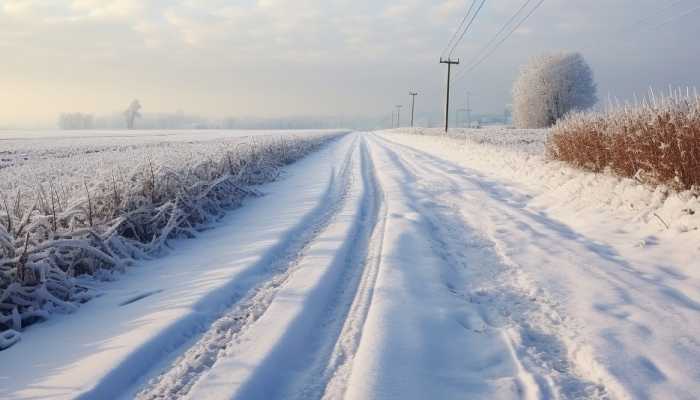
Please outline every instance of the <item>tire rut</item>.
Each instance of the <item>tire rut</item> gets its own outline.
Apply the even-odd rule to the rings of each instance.
[[[139,390],[135,397],[140,400],[161,399],[175,399],[184,397],[201,376],[206,373],[243,332],[263,315],[279,290],[294,273],[304,256],[305,251],[330,224],[343,207],[352,186],[352,172],[355,162],[354,157],[358,147],[359,137],[355,136],[339,170],[332,172],[331,183],[317,208],[294,229],[295,233],[292,240],[271,251],[274,257],[265,257],[250,269],[264,268],[267,273],[243,295],[237,296],[227,310],[217,319],[213,321],[197,341],[160,374]]]
[[[512,275],[516,272],[501,260],[491,241],[471,228],[457,206],[440,202],[441,193],[425,188],[419,189],[431,194],[432,204],[423,204],[409,191],[404,192],[406,196],[413,199],[414,204],[427,221],[434,233],[435,250],[453,270],[446,272],[445,282],[447,290],[477,310],[482,322],[467,321],[466,329],[501,331],[519,365],[525,370],[524,379],[532,381],[538,387],[539,395],[545,398],[609,398],[607,390],[602,386],[576,374],[573,362],[567,358],[567,338],[569,331],[555,308],[542,291],[533,292],[519,287]],[[413,154],[419,154],[417,150],[374,136],[373,139],[408,180],[419,182],[420,176],[438,176],[447,181],[454,190],[450,193],[459,197],[459,185],[452,176],[433,164],[428,166],[410,161],[390,147],[398,148]],[[457,280],[464,287],[454,286],[452,277],[466,272],[468,279]],[[480,273],[486,268],[492,269],[482,277],[478,275],[474,265],[479,265]]]
[[[364,262],[363,272],[356,290],[355,296],[344,322],[342,330],[335,343],[333,351],[321,376],[323,384],[323,399],[333,399],[342,398],[346,390],[355,355],[361,341],[363,330],[374,294],[374,290],[379,274],[388,211],[384,193],[376,177],[374,163],[368,148],[366,139],[363,138],[362,148],[363,160],[363,176],[366,184],[373,191],[371,218],[374,223],[370,229]]]
[[[381,246],[386,218],[386,210],[383,193],[374,173],[374,165],[366,143],[366,139],[362,138],[360,148],[362,169],[363,197],[356,221],[357,227],[354,234],[347,240],[351,243],[345,251],[344,273],[339,281],[338,296],[328,305],[325,316],[319,324],[319,335],[323,337],[320,345],[308,350],[316,354],[315,362],[298,380],[290,385],[284,398],[317,399],[327,397],[329,387],[342,387],[343,382],[337,380],[339,373],[348,371],[360,340],[364,323],[367,315],[380,265]]]

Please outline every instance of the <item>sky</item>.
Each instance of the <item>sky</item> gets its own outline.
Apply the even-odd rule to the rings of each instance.
[[[445,66],[438,63],[440,55],[464,15],[470,0],[0,0],[0,126],[38,126],[54,124],[60,112],[114,113],[124,109],[134,97],[140,100],[144,112],[169,112],[180,110],[208,117],[373,116],[389,115],[394,104],[410,105],[408,91],[419,91],[416,108],[419,113],[439,113],[444,103]],[[455,107],[464,106],[467,91],[471,91],[474,113],[501,113],[510,98],[511,87],[521,65],[540,53],[559,51],[580,51],[593,69],[601,98],[627,99],[652,87],[700,86],[700,51],[697,39],[700,35],[698,0],[545,0],[540,9],[484,63],[458,81],[454,89]],[[457,72],[471,61],[525,0],[489,0],[454,54],[462,60]]]

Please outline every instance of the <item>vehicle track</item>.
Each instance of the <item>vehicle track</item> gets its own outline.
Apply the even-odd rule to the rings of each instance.
[[[289,278],[293,275],[312,242],[327,228],[344,205],[352,187],[352,172],[360,138],[356,135],[338,171],[333,171],[331,181],[323,199],[309,215],[293,229],[294,233],[287,235],[291,239],[281,243],[269,252],[269,256],[263,258],[250,269],[255,270],[263,269],[267,272],[248,285],[249,289],[241,295],[235,297],[227,310],[218,318],[212,322],[195,343],[162,372],[137,391],[136,399],[174,399],[184,397],[204,373],[209,370],[230,345],[235,344],[235,339],[264,314],[279,290]]]
[[[440,166],[415,162],[413,155],[423,155],[419,151],[374,135],[371,140],[384,152],[406,179],[417,184],[410,190],[404,190],[404,194],[427,221],[433,233],[431,239],[435,244],[434,249],[453,270],[444,272],[446,289],[456,296],[473,305],[480,316],[465,321],[465,328],[476,330],[489,330],[500,333],[508,343],[515,360],[522,369],[522,379],[531,381],[537,389],[534,393],[525,393],[525,398],[608,398],[606,388],[577,374],[572,360],[567,358],[566,339],[570,334],[556,308],[543,292],[533,293],[529,289],[518,286],[518,279],[524,278],[515,270],[503,262],[495,248],[495,244],[471,227],[454,202],[475,201],[465,197],[465,190],[469,190],[474,184],[458,184],[455,177]],[[432,181],[443,181],[436,188],[420,182],[420,177],[430,176]],[[422,192],[433,202],[423,203],[412,191]]]
[[[362,145],[363,179],[369,195],[365,207],[365,220],[370,223],[363,228],[361,240],[358,244],[356,265],[362,270],[361,274],[354,273],[356,282],[352,282],[346,290],[344,305],[350,304],[343,322],[342,328],[334,342],[332,352],[323,356],[322,361],[312,370],[309,381],[296,397],[303,399],[341,399],[346,389],[354,358],[361,340],[364,326],[372,300],[377,279],[379,274],[387,216],[387,209],[384,194],[375,174],[375,166],[367,145],[367,140],[363,136]]]
[[[527,240],[530,251],[537,251],[557,268],[579,272],[583,276],[595,277],[600,291],[617,294],[611,299],[601,300],[595,307],[624,324],[629,331],[646,339],[652,328],[644,319],[643,315],[653,315],[654,322],[668,327],[673,331],[685,331],[688,315],[685,308],[697,309],[697,303],[684,293],[655,278],[644,273],[618,254],[614,248],[579,233],[567,226],[525,207],[529,199],[519,196],[475,171],[462,168],[446,160],[387,138],[381,137],[394,148],[404,150],[433,174],[449,181],[452,193],[469,201],[487,201],[489,205],[480,219],[492,221],[484,229],[505,259],[522,278],[521,268],[507,256],[511,248],[519,248],[518,240]],[[644,346],[631,352],[621,342],[604,348],[605,357],[608,361],[603,364],[593,356],[592,349],[585,343],[581,343],[576,332],[585,328],[582,323],[562,315],[567,320],[565,325],[557,328],[563,337],[568,334],[570,344],[577,353],[585,355],[571,359],[572,365],[581,375],[604,385],[610,396],[617,398],[634,397],[644,393],[643,386],[622,386],[615,365],[633,363],[646,356]],[[691,346],[679,346],[674,353],[678,360],[684,360],[689,352],[697,355],[697,344],[693,341]],[[541,302],[558,309],[556,302],[539,296]],[[476,188],[477,196],[472,196],[463,190],[469,187]],[[567,293],[557,293],[557,297],[568,298]],[[511,237],[511,233],[520,232],[521,236]],[[637,369],[644,373],[646,366]],[[648,295],[655,292],[655,296]]]
[[[312,361],[301,373],[275,375],[272,381],[266,373],[255,374],[244,384],[237,397],[244,398],[254,398],[263,385],[274,385],[277,389],[265,391],[266,398],[280,398],[317,399],[322,398],[329,384],[341,369],[346,371],[359,342],[363,325],[372,296],[373,287],[378,272],[381,243],[385,218],[382,193],[374,175],[373,164],[363,137],[360,146],[362,189],[361,199],[352,222],[349,235],[345,238],[343,246],[339,248],[325,274],[330,282],[330,296],[323,296],[325,308],[321,315],[313,319],[312,329],[308,329],[301,349],[297,348],[295,352],[303,354]],[[255,368],[262,371],[268,368],[263,364]],[[276,349],[276,350],[284,353],[289,349]],[[372,243],[376,238],[380,243]],[[276,359],[272,355],[269,360]]]
[[[252,398],[264,393],[266,398],[330,399],[343,398],[346,392],[381,268],[381,259],[388,214],[386,197],[376,174],[373,153],[382,154],[408,185],[401,185],[401,194],[427,223],[432,250],[444,263],[440,272],[446,293],[463,301],[474,314],[457,322],[469,331],[502,337],[515,364],[522,398],[608,398],[609,394],[605,386],[579,374],[574,361],[569,357],[572,329],[545,292],[522,282],[526,277],[503,258],[491,238],[471,225],[459,206],[460,202],[475,201],[468,192],[479,192],[484,189],[467,177],[455,176],[446,161],[444,165],[419,151],[372,134],[356,136],[314,217],[303,222],[300,235],[274,254],[281,255],[264,268],[268,271],[219,318],[211,324],[201,338],[163,372],[141,389],[136,397],[140,399],[173,399],[187,397],[194,385],[222,358],[234,354],[242,336],[250,330],[276,300],[277,296],[300,270],[309,249],[320,240],[339,215],[346,215],[352,210],[352,218],[341,246],[334,248],[332,260],[306,301],[324,305],[321,311],[304,309],[290,321],[283,336],[264,358],[253,364],[251,373],[236,390],[236,397]],[[292,362],[292,370],[285,371],[276,360],[302,353],[305,361]],[[361,191],[358,204],[351,209],[347,202]],[[512,213],[507,204],[497,204],[501,212]]]

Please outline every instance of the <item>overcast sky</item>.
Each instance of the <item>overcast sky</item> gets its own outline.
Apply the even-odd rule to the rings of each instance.
[[[103,114],[124,109],[131,99],[139,98],[146,112],[182,110],[207,116],[308,116],[389,114],[392,105],[409,103],[408,90],[419,91],[418,109],[437,112],[441,107],[445,69],[437,60],[472,0],[21,0],[0,0],[0,126],[53,123],[61,111],[82,111]],[[467,89],[474,93],[473,106],[476,112],[501,112],[510,98],[510,89],[518,69],[530,56],[549,51],[566,50],[581,51],[594,69],[601,99],[609,94],[624,99],[651,86],[700,86],[699,0],[548,0],[491,58],[459,82],[457,102],[463,103]],[[454,55],[468,62],[525,0],[490,0]]]

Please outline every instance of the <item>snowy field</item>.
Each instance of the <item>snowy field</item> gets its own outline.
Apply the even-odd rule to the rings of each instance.
[[[138,263],[117,281],[100,284],[102,295],[81,306],[79,310],[27,328],[20,342],[0,353],[0,397],[11,399],[48,398],[231,399],[460,399],[695,399],[700,391],[700,263],[700,202],[693,192],[677,193],[604,174],[581,172],[542,157],[547,132],[493,128],[455,132],[443,138],[436,129],[351,133],[286,168],[282,179],[258,187],[263,196],[251,198],[191,240],[172,240],[170,255]]]
[[[343,132],[339,131],[187,131],[124,133],[114,132],[82,131],[65,133],[49,132],[6,132],[2,154],[3,166],[0,170],[0,332],[0,350],[18,340],[18,331],[57,312],[73,312],[78,305],[100,293],[92,289],[94,278],[112,280],[136,259],[150,259],[165,252],[168,238],[191,237],[251,195],[256,195],[254,185],[276,180],[282,167],[296,161]]]
[[[105,167],[119,166],[127,158],[132,161],[141,161],[151,155],[169,154],[173,151],[187,150],[209,152],[219,144],[244,143],[252,140],[304,135],[315,135],[329,133],[333,131],[313,131],[217,130],[171,131],[149,130],[145,131],[133,130],[104,131],[98,130],[79,130],[75,131],[39,130],[0,130],[0,189],[7,189],[24,182],[28,185],[34,185],[38,182],[26,175],[34,171],[38,174],[54,172],[60,175],[70,175],[74,169],[79,176],[76,165],[86,164],[83,170],[92,172],[94,166]],[[12,169],[23,166],[25,169]],[[74,164],[63,167],[64,164]]]
[[[254,131],[237,130],[163,131],[53,131],[0,131],[0,191],[11,204],[19,194],[23,203],[31,203],[37,188],[55,185],[60,195],[68,201],[84,192],[84,184],[131,176],[140,168],[149,163],[158,167],[176,170],[208,160],[217,160],[230,151],[241,151],[279,139],[308,138],[331,135],[342,131]]]

